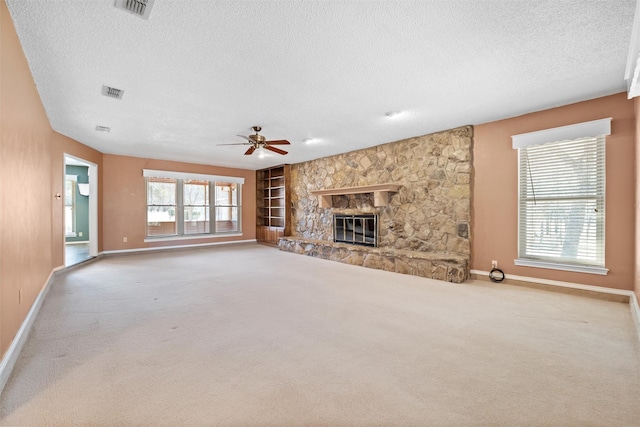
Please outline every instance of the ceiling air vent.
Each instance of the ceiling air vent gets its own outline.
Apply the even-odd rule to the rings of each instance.
[[[123,94],[124,90],[119,89],[103,85],[101,93],[105,96],[117,99],[122,99]]]
[[[96,131],[101,132],[110,132],[110,129],[112,128],[105,126],[97,125],[96,127]]]
[[[154,0],[115,0],[115,7],[140,17],[144,19],[148,19],[154,2]]]

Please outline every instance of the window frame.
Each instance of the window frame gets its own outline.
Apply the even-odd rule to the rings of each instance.
[[[217,181],[211,183],[213,195],[211,207],[212,211],[210,215],[213,217],[215,215],[213,222],[215,230],[217,231],[219,226],[218,222],[223,220],[218,220],[218,209],[223,208],[229,209],[231,220],[233,222],[233,211],[235,208],[236,216],[236,222],[238,225],[238,230],[241,230],[241,206],[240,202],[241,198],[241,186],[237,183]],[[222,204],[218,202],[218,197],[217,188],[228,187],[230,188],[230,203]],[[231,186],[225,184],[236,184],[236,204],[233,203],[233,191],[231,190]],[[218,232],[219,234],[239,232],[235,230],[230,230],[225,232]]]
[[[78,175],[65,174],[65,195],[64,199],[65,229],[65,238],[77,237],[76,205],[77,197],[77,183]],[[71,221],[71,230],[67,230],[67,221]],[[71,182],[71,189],[67,189],[67,183]],[[67,196],[72,197],[69,201]]]
[[[183,240],[203,238],[242,236],[242,187],[244,183],[244,178],[238,177],[233,177],[165,171],[149,170],[144,169],[143,174],[145,181],[145,188],[147,192],[147,210],[145,226],[145,242],[164,240]],[[150,204],[148,193],[150,179],[167,179],[174,182],[176,190],[175,200],[176,204],[175,215],[176,226],[174,234],[149,235],[149,208],[156,205]],[[196,205],[205,206],[208,213],[209,231],[201,233],[185,233],[184,213],[185,208],[192,205],[184,205],[184,187],[190,181],[196,181],[207,182],[208,200],[208,205]],[[211,199],[217,184],[227,184],[229,183],[235,184],[237,193],[236,204],[231,207],[237,210],[236,230],[224,231],[217,230],[216,223],[216,201]]]
[[[518,150],[518,220],[517,241],[518,258],[514,260],[514,265],[603,275],[607,274],[605,251],[606,217],[606,136],[611,134],[610,129],[611,118],[603,119],[513,136],[513,148]],[[597,245],[596,252],[602,256],[594,262],[588,262],[575,256],[574,261],[559,257],[528,254],[524,252],[526,243],[523,234],[527,231],[522,221],[526,221],[526,212],[521,211],[527,200],[526,188],[521,185],[523,180],[522,174],[528,172],[530,165],[523,166],[522,158],[523,150],[535,145],[548,144],[558,144],[572,142],[579,143],[584,140],[584,144],[602,144],[595,147],[596,153],[595,166],[602,164],[602,175],[597,177],[595,185],[601,183],[601,210],[596,218],[600,222],[600,227],[596,226],[596,233],[595,241]],[[544,201],[566,200],[566,195],[558,195],[558,198],[546,197]],[[579,195],[582,200],[599,200],[597,191],[594,196],[586,197]]]
[[[145,233],[145,238],[153,238],[174,237],[178,235],[178,226],[180,215],[178,201],[178,181],[172,178],[150,177],[145,177],[145,183],[147,202],[146,204],[147,208],[146,212]],[[148,235],[150,225],[149,214],[151,207],[156,208],[166,208],[170,211],[173,207],[175,222],[174,228],[175,233],[162,234]],[[149,196],[149,185],[151,181],[155,182],[170,183],[173,185],[173,196],[174,204],[163,203],[161,204],[150,203]]]
[[[185,180],[181,180],[181,189],[182,193],[180,199],[182,201],[180,222],[181,228],[181,235],[188,236],[207,234],[211,234],[212,215],[211,214],[211,192],[212,182],[201,180]],[[200,233],[191,233],[187,232],[186,215],[187,208],[204,208],[206,221],[208,222],[209,231]],[[201,204],[189,204],[185,203],[185,185],[199,185],[205,187],[206,189],[205,203]],[[208,211],[208,217],[206,214]]]

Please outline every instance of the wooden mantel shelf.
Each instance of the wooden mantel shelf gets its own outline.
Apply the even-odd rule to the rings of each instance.
[[[311,191],[311,194],[319,196],[319,204],[321,208],[328,208],[332,207],[332,201],[331,196],[338,195],[373,193],[374,197],[374,207],[388,206],[388,192],[397,192],[401,185],[397,184],[377,184],[375,185],[349,187]]]

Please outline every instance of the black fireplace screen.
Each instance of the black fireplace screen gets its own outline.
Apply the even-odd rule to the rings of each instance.
[[[334,242],[339,242],[377,247],[377,215],[373,214],[360,214],[358,215],[334,215]]]

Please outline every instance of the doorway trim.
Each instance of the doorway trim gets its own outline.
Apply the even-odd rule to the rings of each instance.
[[[63,161],[64,165],[63,172],[63,176],[66,176],[66,166],[71,164],[76,165],[88,166],[89,184],[89,254],[92,258],[98,255],[98,175],[98,165],[94,163],[67,153],[63,153]],[[63,221],[63,232],[64,230],[64,219]],[[62,241],[66,244],[64,237]]]

